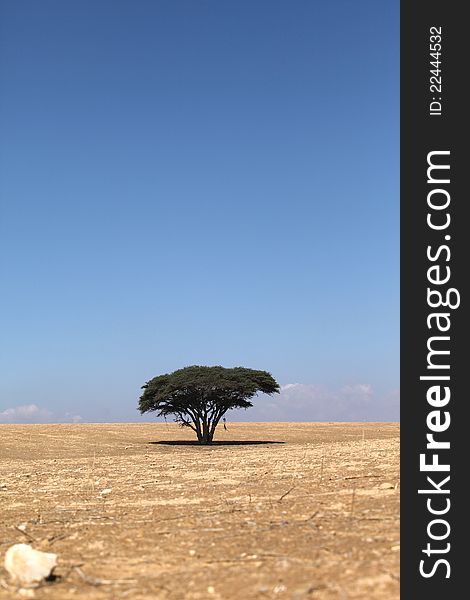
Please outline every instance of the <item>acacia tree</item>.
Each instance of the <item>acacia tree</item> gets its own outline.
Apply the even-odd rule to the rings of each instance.
[[[270,373],[241,367],[229,368],[218,366],[191,366],[158,376],[141,386],[144,391],[140,398],[138,410],[142,413],[155,411],[158,416],[174,415],[174,420],[184,427],[190,427],[196,434],[200,444],[211,444],[218,422],[228,410],[236,408],[248,408],[254,405],[248,400],[259,392],[270,394],[279,393],[279,386]]]

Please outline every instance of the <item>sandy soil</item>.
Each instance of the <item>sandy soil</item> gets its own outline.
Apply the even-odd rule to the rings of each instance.
[[[192,435],[173,424],[0,425],[0,598],[72,599],[253,600],[257,599],[390,600],[399,598],[399,426],[395,423],[236,423],[217,433],[218,446],[206,447],[171,442],[193,439]],[[57,579],[32,590],[16,590],[3,567],[3,556],[10,545],[21,542],[58,555]]]

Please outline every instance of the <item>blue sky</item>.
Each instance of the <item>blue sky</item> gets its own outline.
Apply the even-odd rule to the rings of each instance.
[[[399,358],[399,5],[397,1],[148,0],[6,1],[0,4],[0,115],[1,269],[2,273],[0,423],[26,420],[142,420],[136,409],[141,384],[153,376],[192,364],[220,364],[269,370],[285,388],[273,404],[264,399],[240,417],[253,420],[394,419],[398,416]]]

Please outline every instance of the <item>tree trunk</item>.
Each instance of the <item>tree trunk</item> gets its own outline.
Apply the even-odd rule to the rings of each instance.
[[[198,436],[200,444],[211,444],[212,442],[213,435],[210,429],[209,424],[206,419],[205,421],[204,419],[202,426],[202,432],[200,437]]]
[[[202,434],[200,424],[198,419],[197,418],[194,422],[196,430],[196,433],[199,441],[201,441],[202,438]]]
[[[226,409],[218,412],[214,417],[212,421],[209,432],[210,443],[212,442],[215,432],[217,426],[219,422],[222,417],[227,411]]]

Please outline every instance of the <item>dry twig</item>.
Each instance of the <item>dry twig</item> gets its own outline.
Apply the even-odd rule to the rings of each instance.
[[[277,501],[280,502],[291,492],[295,489],[296,486],[294,485],[280,497]]]
[[[362,475],[358,476],[348,476],[343,478],[346,480],[356,479],[365,478],[369,478],[373,477],[377,478],[378,477],[382,477],[379,475]]]
[[[317,516],[319,512],[319,510],[318,510],[314,512],[311,516],[304,520],[304,522],[307,522],[311,520]]]
[[[19,527],[15,525],[14,528],[16,530],[21,533],[31,542],[37,542],[36,538],[35,538],[24,530]]]

